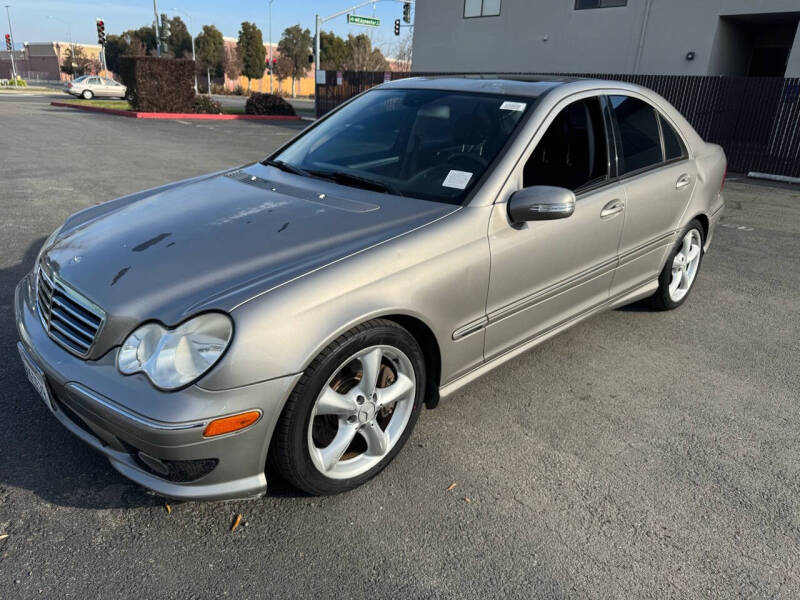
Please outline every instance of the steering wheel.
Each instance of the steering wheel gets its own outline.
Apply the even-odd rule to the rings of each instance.
[[[448,156],[446,162],[449,163],[453,163],[460,160],[467,159],[468,161],[472,161],[481,168],[477,170],[482,170],[488,166],[488,161],[481,156],[473,153],[461,152],[457,152]]]

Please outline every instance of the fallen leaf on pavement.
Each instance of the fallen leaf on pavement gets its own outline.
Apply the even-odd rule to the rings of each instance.
[[[447,489],[447,491],[452,491],[457,485],[457,483],[452,483]]]
[[[467,503],[471,503],[473,501],[468,497],[464,497],[464,501]]]
[[[172,508],[170,504],[165,504],[165,508],[168,514],[171,514],[172,510]]]
[[[230,531],[232,532],[236,530],[240,523],[242,519],[242,515],[241,514],[237,514]]]
[[[0,540],[1,540],[5,539],[9,537],[9,534],[0,534]]]

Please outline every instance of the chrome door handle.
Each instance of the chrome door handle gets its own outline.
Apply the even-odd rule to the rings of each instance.
[[[691,182],[691,177],[687,174],[682,174],[678,179],[675,185],[676,189],[681,189],[687,187]]]
[[[616,199],[607,203],[602,209],[600,213],[600,218],[609,218],[617,214],[621,213],[624,209],[624,201]]]

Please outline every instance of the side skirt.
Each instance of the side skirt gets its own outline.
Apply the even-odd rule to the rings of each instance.
[[[598,313],[623,306],[652,295],[658,288],[658,280],[654,280],[624,292],[551,327],[503,354],[496,357],[454,380],[440,387],[439,392],[440,398],[445,398],[453,394],[468,384],[493,370],[504,363],[514,358],[584,320]]]

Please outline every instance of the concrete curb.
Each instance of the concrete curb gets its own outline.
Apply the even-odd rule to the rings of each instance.
[[[63,102],[53,101],[49,104],[53,106],[70,108],[92,112],[97,112],[138,119],[163,119],[172,120],[176,119],[195,120],[265,120],[288,121],[297,121],[303,118],[299,116],[275,115],[224,114],[173,113],[140,112],[106,108],[86,105],[80,105]]]

